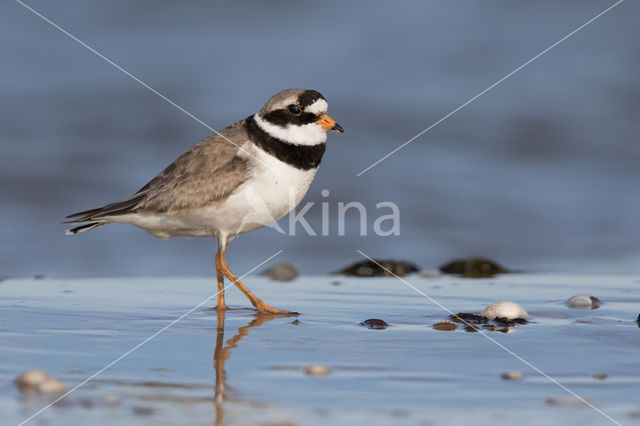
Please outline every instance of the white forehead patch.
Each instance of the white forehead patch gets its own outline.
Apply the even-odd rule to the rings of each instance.
[[[327,113],[328,107],[328,106],[327,102],[323,99],[318,99],[312,104],[304,109],[304,113],[305,112],[316,114],[323,112]]]

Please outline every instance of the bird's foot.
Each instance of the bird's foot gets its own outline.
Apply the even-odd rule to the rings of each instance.
[[[286,316],[296,316],[301,315],[297,312],[294,312],[282,310],[273,307],[266,304],[264,304],[260,306],[256,306],[257,309],[259,314],[271,315]]]

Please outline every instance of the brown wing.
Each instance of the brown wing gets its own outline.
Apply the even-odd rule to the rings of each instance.
[[[239,186],[246,181],[249,175],[248,162],[238,147],[245,142],[245,124],[244,120],[224,129],[222,134],[231,140],[233,144],[218,134],[211,136],[189,149],[132,196],[125,200],[71,215],[66,218],[77,218],[70,222],[81,222],[92,221],[109,216],[140,212],[174,212],[201,207],[210,203],[224,200]]]

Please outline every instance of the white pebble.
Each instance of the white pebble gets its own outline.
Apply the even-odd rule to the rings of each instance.
[[[524,379],[524,374],[518,371],[510,371],[501,374],[501,378],[505,380],[515,381]]]
[[[596,297],[585,294],[580,294],[570,297],[566,302],[569,308],[576,309],[592,309],[600,301]]]
[[[114,394],[110,393],[112,394],[107,394],[103,396],[103,400],[105,404],[110,405],[115,405],[119,404],[120,400],[120,399],[117,394]]]
[[[310,365],[306,367],[303,370],[306,375],[315,376],[323,376],[328,375],[331,371],[329,368],[323,365]]]
[[[481,314],[483,316],[490,320],[498,318],[515,319],[523,319],[528,317],[528,314],[524,308],[517,303],[512,301],[503,301],[492,304],[483,310]]]
[[[49,379],[50,379],[50,375],[42,370],[29,370],[16,378],[14,381],[15,384],[21,387],[33,387]]]
[[[36,386],[36,390],[40,393],[53,394],[57,394],[64,393],[67,389],[66,385],[59,381],[51,378],[41,383]]]

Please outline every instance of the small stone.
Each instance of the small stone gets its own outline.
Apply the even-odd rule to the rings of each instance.
[[[107,405],[116,405],[120,403],[120,399],[117,394],[116,394],[110,393],[112,394],[107,394],[103,396],[103,402]]]
[[[467,324],[486,324],[488,320],[483,316],[472,313],[458,313],[456,314],[449,315],[449,319],[456,322],[460,323],[461,322]]]
[[[441,331],[455,331],[459,325],[455,322],[451,321],[440,321],[435,323],[431,326],[436,330]]]
[[[47,394],[60,394],[66,392],[67,388],[63,383],[53,378],[50,378],[38,384],[36,387],[37,392]]]
[[[84,408],[93,408],[95,405],[94,401],[91,399],[87,398],[83,398],[76,402]]]
[[[576,309],[581,309],[585,310],[596,309],[600,306],[601,301],[597,297],[585,294],[579,294],[571,297],[566,302],[569,308]]]
[[[337,272],[339,274],[362,277],[391,276],[395,275],[400,277],[413,272],[417,272],[418,270],[417,266],[409,262],[404,261],[386,260],[378,260],[374,261],[366,260],[365,261],[357,262]]]
[[[609,376],[605,373],[594,373],[593,376],[596,379],[603,380],[607,378]]]
[[[374,329],[379,330],[386,329],[388,326],[388,322],[387,324],[384,320],[378,319],[368,319],[359,324],[365,326],[370,329]]]
[[[274,280],[279,281],[291,281],[298,277],[299,273],[297,269],[293,264],[289,263],[279,263],[272,266],[261,274],[269,277]]]
[[[559,397],[550,397],[546,399],[546,402],[551,405],[568,405],[583,404],[585,401],[590,403],[590,399],[586,398],[579,398],[572,396],[563,396]]]
[[[306,375],[313,376],[324,376],[330,374],[331,370],[327,367],[323,365],[319,365],[318,364],[314,365],[310,365],[304,368],[303,371]]]
[[[30,370],[15,378],[14,383],[20,388],[34,387],[47,380],[51,378],[49,374],[41,370]]]
[[[272,370],[281,371],[295,371],[299,370],[299,368],[295,366],[275,366],[271,367]]]
[[[290,322],[290,324],[295,325],[299,325],[300,323],[301,322],[297,319],[293,320],[295,321]]]
[[[490,320],[493,320],[497,318],[509,320],[518,319],[524,319],[528,317],[528,314],[524,308],[517,303],[512,301],[503,301],[492,304],[483,310],[481,314],[483,316]]]
[[[491,260],[479,257],[471,257],[473,258],[457,259],[443,265],[438,269],[445,274],[461,275],[468,278],[485,278],[492,277],[498,274],[510,272],[508,270],[499,264]]]
[[[508,381],[516,381],[521,380],[524,378],[524,374],[518,371],[510,371],[501,374],[501,378]]]
[[[422,277],[429,278],[437,278],[442,276],[442,272],[440,270],[436,269],[425,269],[419,272]]]
[[[134,406],[136,407],[132,407],[132,410],[135,416],[148,416],[154,414],[154,409],[150,407],[146,407]]]

